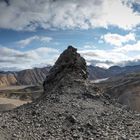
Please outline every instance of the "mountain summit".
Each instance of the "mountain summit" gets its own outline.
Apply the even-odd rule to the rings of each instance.
[[[69,82],[73,82],[74,79],[84,80],[88,77],[87,74],[87,68],[85,60],[83,57],[82,58],[78,52],[77,54],[77,49],[71,46],[68,46],[68,47],[60,56],[53,67],[51,69],[44,83],[44,90],[47,91],[51,90],[51,87],[53,87],[53,89],[56,84],[63,84]]]

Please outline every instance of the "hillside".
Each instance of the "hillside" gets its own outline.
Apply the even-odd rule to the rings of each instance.
[[[39,68],[29,69],[17,72],[17,76],[16,78],[18,82],[18,84],[23,85],[38,85],[36,84],[40,85],[42,84],[44,80],[50,69],[50,67],[46,67],[42,68]]]
[[[0,73],[0,87],[10,86],[15,85],[19,84],[18,83],[16,76],[16,75],[11,73],[3,74]]]
[[[40,68],[28,69],[17,72],[4,72],[6,73],[2,72],[0,74],[0,87],[4,87],[16,85],[42,85],[43,82],[50,69],[50,67],[43,67],[45,68]]]
[[[126,74],[128,75],[121,76],[110,78],[107,80],[98,84],[101,89],[102,87],[104,91],[109,95],[110,95],[110,97],[117,99],[121,104],[125,105],[129,108],[133,110],[139,111],[140,113],[140,73],[132,73],[130,74]]]
[[[87,69],[85,60],[78,54],[76,49],[69,45],[68,49],[63,52],[49,72],[44,83],[44,94],[39,98],[35,101],[29,104],[18,107],[18,108],[8,112],[0,113],[0,134],[1,140],[7,140],[11,139],[18,140],[18,139],[23,140],[27,139],[34,140],[34,139],[39,140],[79,140],[77,139],[86,140],[100,140],[131,139],[140,140],[140,133],[139,129],[140,125],[140,119],[139,115],[129,110],[125,110],[121,105],[117,104],[117,102],[112,102],[105,97],[103,95],[102,91],[95,85],[88,80],[87,79]]]
[[[92,80],[105,78],[119,76],[123,76],[127,74],[133,73],[137,73],[140,72],[140,65],[135,65],[137,66],[124,66],[126,67],[113,66],[107,69],[102,68],[93,66],[88,66],[89,78],[90,79]]]

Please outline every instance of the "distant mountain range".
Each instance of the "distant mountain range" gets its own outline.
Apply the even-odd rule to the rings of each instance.
[[[43,67],[45,68],[40,68],[28,69],[17,72],[0,72],[0,87],[6,86],[19,85],[37,85],[42,84],[42,83],[44,80],[50,69],[50,67]]]
[[[113,66],[108,69],[106,69],[98,67],[92,66],[88,66],[89,78],[90,79],[92,80],[106,78],[110,77],[119,76],[125,75],[127,74],[140,72],[140,65],[135,65],[137,66],[124,66],[126,67]]]
[[[6,86],[17,85],[38,85],[42,84],[51,67],[50,66],[48,67],[40,68],[28,69],[17,72],[7,72],[1,71],[0,74],[0,87]],[[113,66],[108,69],[106,69],[98,67],[93,66],[89,65],[91,66],[88,66],[89,79],[92,80],[105,78],[128,74],[131,73],[135,73],[140,72],[140,65],[134,66],[118,67],[120,66]]]

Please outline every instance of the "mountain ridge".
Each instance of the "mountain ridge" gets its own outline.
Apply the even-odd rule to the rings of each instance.
[[[0,74],[0,87],[6,86],[19,85],[41,85],[45,79],[46,75],[48,74],[50,69],[51,69],[51,66],[47,66],[49,67],[38,68],[30,69],[26,69],[21,71],[15,72],[7,72],[1,71]],[[90,65],[88,67],[87,65],[88,77],[91,80],[93,80],[107,78],[121,75],[125,75],[127,74],[140,72],[140,65],[132,66],[118,67],[120,66],[113,66],[108,69],[105,69],[103,68]],[[10,74],[10,78],[8,78],[9,76]]]

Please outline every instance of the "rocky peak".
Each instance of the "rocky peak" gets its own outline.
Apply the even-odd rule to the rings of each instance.
[[[77,54],[77,49],[71,46],[68,46],[68,47],[60,56],[53,67],[51,69],[44,83],[44,89],[49,91],[50,87],[54,87],[57,84],[63,81],[64,82],[70,81],[69,82],[74,80],[75,79],[85,80],[87,77],[87,69],[85,59],[83,57],[82,58],[78,52]]]

